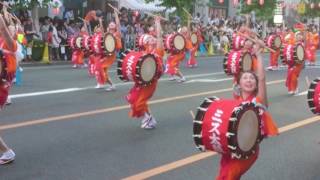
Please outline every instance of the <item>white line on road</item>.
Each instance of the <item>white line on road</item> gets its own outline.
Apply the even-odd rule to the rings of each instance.
[[[305,91],[300,93],[296,95],[293,96],[298,96],[307,95],[308,91]]]
[[[91,89],[95,89],[94,88],[93,86],[89,86],[87,87],[81,87],[83,88],[77,87],[64,89],[60,89],[48,91],[43,91],[28,93],[19,94],[13,95],[8,96],[13,99],[16,98],[29,97],[33,96],[37,96],[53,94],[66,93],[85,90]],[[187,75],[184,77],[188,78],[205,77],[207,76],[218,75],[224,74],[224,72],[217,72],[215,73],[210,73],[191,75]],[[123,83],[118,83],[114,85],[116,86],[122,86],[131,85],[134,83],[132,82],[127,82]],[[226,81],[225,77],[224,79],[216,79],[215,81],[217,82]],[[168,78],[163,78],[158,81],[167,81],[170,79]],[[228,80],[230,79],[229,77]]]
[[[190,83],[201,82],[208,83],[215,82],[219,82],[231,80],[234,78],[224,78],[222,79],[194,79],[184,82],[186,83]]]

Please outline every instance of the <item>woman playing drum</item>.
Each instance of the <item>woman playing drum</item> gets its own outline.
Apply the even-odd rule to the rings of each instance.
[[[164,50],[162,40],[161,31],[160,18],[156,16],[155,20],[156,34],[156,38],[150,35],[147,41],[147,48],[144,52],[152,54],[155,56],[156,63],[155,63],[157,67],[154,76],[155,76],[151,83],[145,86],[142,86],[137,83],[135,83],[134,87],[130,91],[127,97],[128,101],[131,105],[130,117],[136,117],[138,118],[144,116],[141,122],[141,128],[146,129],[151,129],[155,128],[156,124],[157,123],[155,119],[151,114],[148,107],[147,102],[153,95],[156,89],[158,80],[163,72],[163,67],[162,59],[164,55]]]
[[[12,81],[15,75],[16,67],[16,60],[15,53],[17,49],[17,45],[13,38],[13,37],[15,33],[15,29],[13,24],[7,25],[6,24],[1,14],[0,16],[0,48],[2,52],[1,53],[3,54],[1,60],[0,59],[1,64],[0,91],[0,109],[4,106],[7,101],[10,88],[12,85]],[[15,153],[8,147],[2,139],[0,136],[0,152],[1,154],[0,159],[0,163],[1,165],[9,163],[13,161],[15,157]],[[4,9],[4,13],[8,13],[5,11]]]
[[[183,48],[180,50],[176,52],[170,52],[169,56],[168,56],[166,64],[166,68],[165,72],[171,76],[170,80],[175,80],[175,76],[179,77],[178,82],[182,82],[186,81],[186,80],[179,68],[180,62],[184,60],[185,56],[185,48],[190,49],[192,48],[191,42],[185,39],[188,35],[188,28],[186,27],[182,27],[180,31],[181,34],[182,34],[183,38],[180,37],[181,35],[179,34],[176,35],[179,36],[177,39],[181,39],[181,42],[178,42],[183,44]],[[178,46],[182,46],[180,43]],[[172,38],[175,39],[177,38]]]
[[[298,93],[298,79],[304,65],[304,56],[303,37],[301,33],[302,32],[297,32],[295,36],[295,37],[290,36],[290,38],[285,42],[287,43],[284,49],[283,56],[288,65],[288,70],[287,74],[286,85],[288,92],[289,95],[293,95]]]
[[[105,50],[107,50],[109,45],[113,48],[112,52],[105,52],[100,54],[100,58],[96,58],[95,68],[96,78],[98,83],[97,88],[101,88],[105,83],[109,84],[109,87],[105,90],[108,91],[114,91],[115,87],[110,78],[108,74],[108,71],[116,59],[116,52],[122,48],[121,38],[120,27],[120,23],[118,15],[116,11],[115,12],[115,19],[116,23],[112,22],[108,25],[108,32],[106,36],[104,38],[104,42],[103,42]],[[100,19],[100,27],[103,27],[102,23],[102,19]]]
[[[265,73],[263,68],[261,50],[262,52],[261,46],[255,45],[253,50],[257,60],[256,68],[256,72],[249,71],[243,72],[238,76],[237,83],[239,90],[239,96],[235,99],[242,100],[251,101],[255,103],[259,103],[266,108],[268,107],[267,97],[265,77]],[[243,174],[252,166],[257,159],[259,152],[258,148],[257,151],[247,159],[232,159],[230,154],[223,154],[220,162],[220,166],[219,175],[215,178],[218,180],[231,180],[240,179]],[[262,131],[262,135],[265,137],[274,136],[278,134],[278,130],[270,115],[265,112],[262,116],[262,121],[263,126]]]
[[[86,24],[87,23],[84,23],[80,30],[80,32],[78,36],[73,38],[75,39],[74,41],[75,45],[74,43],[75,48],[72,51],[72,56],[71,60],[73,65],[73,68],[78,68],[85,67],[84,58],[85,53],[84,52],[82,48],[81,49],[82,43],[82,38],[86,35],[88,35]]]

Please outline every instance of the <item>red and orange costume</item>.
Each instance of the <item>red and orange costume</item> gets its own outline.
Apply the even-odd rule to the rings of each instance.
[[[220,163],[220,167],[219,174],[216,178],[216,180],[240,180],[241,176],[250,169],[250,167],[254,164],[258,157],[259,153],[259,146],[255,154],[251,156],[247,159],[232,159],[230,155],[228,154],[223,154]],[[271,116],[268,112],[265,111],[262,117],[262,121],[263,127],[261,131],[265,138],[266,137],[270,137],[275,136],[279,134],[278,129]],[[262,102],[259,97],[256,97],[252,96],[245,100],[247,101],[251,101],[255,103],[259,103],[261,104]],[[240,96],[237,100],[242,100]]]
[[[315,64],[316,60],[316,51],[319,44],[319,35],[320,34],[316,33],[309,32],[308,34],[307,32],[306,41],[306,59],[309,60],[310,63]]]
[[[150,85],[146,86],[141,86],[136,83],[135,84],[126,97],[127,101],[129,102],[131,106],[131,110],[129,113],[130,117],[137,118],[138,118],[142,117],[145,113],[149,113],[147,102],[153,95],[156,89],[158,80],[162,74],[163,72],[163,66],[162,59],[164,55],[164,50],[162,49],[150,50],[150,48],[149,47],[146,51],[147,53],[151,53],[155,55],[158,62],[158,77],[155,79],[153,81]]]
[[[298,79],[302,69],[304,65],[302,64],[292,63],[288,63],[288,67],[286,83],[285,85],[286,85],[288,92],[293,94],[297,89],[298,83]],[[285,39],[287,44],[293,45],[297,42],[294,34],[290,33]]]
[[[12,85],[12,80],[14,79],[17,65],[15,53],[17,49],[17,45],[15,41],[13,42],[14,46],[13,49],[9,49],[8,45],[7,45],[3,39],[0,39],[0,48],[4,50],[2,52],[3,54],[4,62],[6,65],[5,69],[3,69],[4,73],[1,73],[2,79],[0,79],[0,108],[2,108],[5,104],[7,100],[9,93],[9,91]]]
[[[109,80],[108,71],[108,70],[116,60],[116,54],[122,47],[121,38],[121,34],[118,32],[116,32],[112,34],[115,38],[116,42],[116,51],[114,52],[110,55],[100,54],[96,54],[95,57],[90,57],[93,58],[94,58],[95,66],[95,73],[98,84],[103,85]],[[97,35],[100,33],[96,34]],[[92,39],[94,39],[93,37]]]

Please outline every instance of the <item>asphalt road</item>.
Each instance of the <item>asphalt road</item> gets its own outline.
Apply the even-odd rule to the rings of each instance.
[[[231,90],[232,80],[222,72],[222,57],[198,58],[199,68],[189,69],[182,66],[182,72],[187,76],[187,82],[183,83],[168,81],[167,76],[163,76],[153,97],[150,102],[152,112],[158,122],[157,128],[153,130],[144,130],[140,128],[140,120],[128,118],[129,107],[124,98],[133,83],[123,83],[116,78],[115,66],[111,71],[111,76],[117,85],[117,92],[107,92],[102,89],[94,89],[95,80],[88,77],[85,69],[72,69],[70,65],[56,65],[24,68],[22,85],[14,87],[11,94],[13,103],[0,112],[0,129],[1,135],[17,154],[16,161],[9,165],[0,167],[0,180],[100,180],[105,179],[110,180],[127,178],[135,179],[148,178],[156,180],[165,179],[175,180],[212,179],[216,176],[220,157],[214,154],[198,152],[193,142],[192,135],[192,121],[190,110],[195,111],[204,98],[210,96],[216,96],[226,98],[232,98]],[[288,96],[285,86],[286,69],[282,68],[278,71],[267,72],[268,94],[270,106],[269,110],[279,127],[282,133],[277,137],[265,140],[261,143],[259,159],[242,179],[255,180],[320,180],[320,143],[319,133],[320,128],[319,117],[314,116],[308,109],[305,92],[307,88],[305,80],[306,75],[311,80],[319,76],[319,66],[304,68],[299,80],[299,89],[301,93],[297,96]],[[316,122],[308,124],[302,124],[305,120],[314,117]],[[203,154],[208,156],[202,159],[196,159]],[[288,126],[294,124],[298,126]]]

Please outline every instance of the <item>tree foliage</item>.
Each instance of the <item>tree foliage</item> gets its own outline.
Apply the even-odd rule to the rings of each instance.
[[[320,0],[309,0],[307,4],[306,2],[306,10],[305,14],[304,14],[301,16],[313,18],[318,17],[320,17],[320,9],[319,4],[320,6]],[[314,7],[312,9],[311,7],[311,3],[314,3]]]
[[[162,0],[162,3],[159,5],[169,8],[175,7],[177,9],[175,14],[182,18],[183,21],[185,22],[188,17],[188,15],[184,12],[183,8],[187,10],[191,15],[192,13],[193,6],[195,1],[193,0]],[[154,0],[146,0],[146,2],[152,2],[156,0]]]
[[[50,0],[13,0],[9,1],[9,3],[13,9],[32,9],[34,7],[48,7],[50,2],[52,1]]]
[[[263,20],[269,20],[273,18],[274,14],[274,9],[276,8],[276,4],[277,0],[265,0],[263,5],[261,5],[259,4],[259,0],[252,0],[252,4],[251,5],[247,5],[245,1],[244,3],[244,0],[241,0],[241,3],[239,7],[240,9],[240,13],[243,14],[248,14],[252,12],[253,10],[255,13],[257,18]]]

